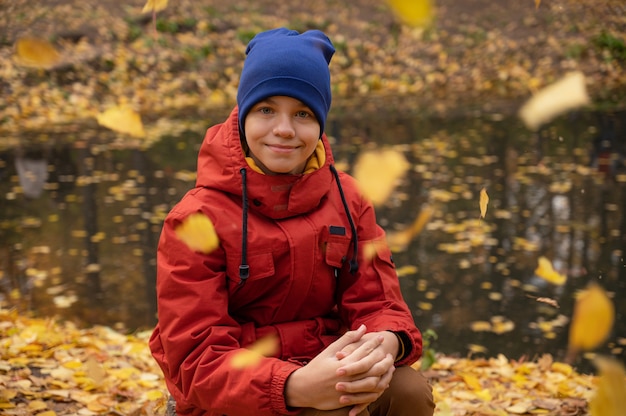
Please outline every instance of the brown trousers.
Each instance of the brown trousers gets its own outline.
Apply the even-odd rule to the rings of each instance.
[[[369,405],[367,409],[360,413],[359,416],[432,416],[434,413],[435,405],[432,394],[432,388],[422,373],[417,371],[410,367],[404,366],[396,369],[389,387],[377,400]],[[349,413],[350,407],[328,411],[324,411],[313,409],[305,409],[298,416],[345,416]]]
[[[360,413],[359,416],[430,416],[434,414],[435,405],[432,394],[432,388],[423,374],[407,366],[396,368],[389,387],[377,400],[369,405],[367,409]],[[347,416],[351,407],[346,407],[340,409],[325,411],[314,409],[305,409],[298,415],[303,416]],[[175,401],[170,397],[167,407],[166,416],[176,416]]]

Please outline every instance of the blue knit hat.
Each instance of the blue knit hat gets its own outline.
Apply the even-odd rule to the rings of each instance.
[[[312,30],[301,33],[284,28],[280,28],[259,33],[249,43],[246,52],[246,57],[240,79],[237,97],[239,113],[239,125],[242,132],[245,118],[253,106],[260,101],[271,96],[288,96],[300,100],[312,110],[320,125],[320,136],[324,131],[326,118],[331,105],[331,93],[329,64],[335,50],[329,38],[320,30]]]

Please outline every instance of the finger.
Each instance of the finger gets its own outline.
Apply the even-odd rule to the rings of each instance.
[[[346,346],[340,351],[336,353],[336,357],[339,361],[350,355],[359,347],[356,343],[353,343]]]
[[[332,351],[336,354],[342,350],[347,346],[354,343],[359,341],[368,329],[364,326],[366,325],[362,325],[355,330],[347,332],[329,346],[328,349]]]
[[[376,364],[386,359],[386,355],[383,349],[378,348],[381,344],[384,338],[380,336],[367,341],[356,349],[353,353],[346,357],[346,364],[337,369],[337,376],[356,376],[368,372]]]
[[[362,404],[361,404],[353,406],[349,412],[348,416],[356,416],[366,409],[369,404],[370,403],[364,403]]]
[[[383,387],[383,390],[387,389],[389,386],[395,371],[395,366],[392,365],[389,369],[380,379],[379,383],[379,387]]]
[[[339,397],[339,401],[342,406],[359,405],[363,405],[367,406],[368,404],[373,402],[380,397],[381,393],[371,392],[364,393],[357,393],[345,394]]]
[[[336,388],[339,391],[343,393],[349,393],[353,394],[364,393],[376,393],[384,391],[384,385],[381,389],[380,384],[382,376],[371,376],[360,379],[348,382],[343,382],[337,383]]]

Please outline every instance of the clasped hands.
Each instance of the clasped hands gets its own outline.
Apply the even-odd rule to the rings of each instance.
[[[366,333],[365,324],[356,330],[347,332],[307,364],[291,374],[284,389],[288,407],[313,408],[320,410],[332,410],[352,405],[348,416],[356,416],[381,395],[389,385],[395,368],[394,363],[398,350],[399,342],[395,334],[389,331]]]

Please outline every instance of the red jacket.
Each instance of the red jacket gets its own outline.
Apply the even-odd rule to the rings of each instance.
[[[283,392],[287,377],[347,330],[366,324],[368,331],[392,330],[401,336],[405,352],[396,365],[411,364],[421,355],[421,336],[402,297],[398,280],[383,231],[376,223],[374,209],[359,193],[355,182],[348,174],[331,170],[333,159],[327,139],[324,135],[325,163],[314,172],[300,175],[263,175],[250,168],[242,151],[235,108],[225,123],[211,127],[207,132],[199,154],[197,183],[170,212],[165,221],[158,248],[157,265],[158,324],[150,341],[151,351],[164,373],[168,388],[176,401],[178,415],[228,415],[232,416],[289,414]],[[193,251],[177,238],[174,230],[189,214],[203,212],[213,223],[220,241],[220,247],[207,255]],[[276,356],[263,358],[258,365],[235,370],[229,363],[234,353],[266,334],[278,334],[281,348]],[[245,196],[248,200],[247,221],[243,219],[242,197],[243,181],[242,168],[245,172]],[[239,267],[249,264],[249,277],[242,282]],[[352,274],[349,269],[351,260],[358,261],[358,269]],[[356,234],[352,230],[345,207],[348,207]],[[354,257],[355,245],[359,253]]]

